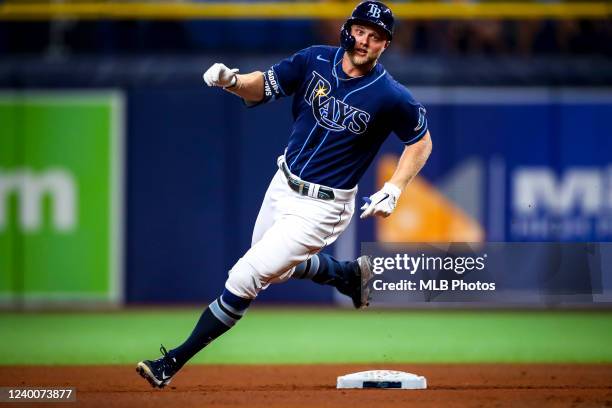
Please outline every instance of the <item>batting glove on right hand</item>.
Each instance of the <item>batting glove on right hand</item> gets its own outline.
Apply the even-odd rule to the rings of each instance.
[[[387,218],[394,210],[401,192],[401,190],[396,186],[390,183],[385,183],[382,189],[366,199],[366,203],[360,209],[364,210],[360,217],[362,219],[375,215]]]
[[[237,80],[236,74],[240,70],[236,68],[231,69],[221,63],[215,63],[203,74],[203,78],[205,83],[209,86],[214,86],[226,88],[235,85]]]

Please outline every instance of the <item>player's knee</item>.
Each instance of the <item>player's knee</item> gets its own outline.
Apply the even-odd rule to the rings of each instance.
[[[228,290],[237,296],[253,300],[264,287],[266,283],[258,275],[253,267],[241,258],[230,271],[225,285]]]
[[[275,284],[281,283],[285,282],[291,278],[296,268],[297,267],[292,267],[279,276],[271,280],[270,283]]]

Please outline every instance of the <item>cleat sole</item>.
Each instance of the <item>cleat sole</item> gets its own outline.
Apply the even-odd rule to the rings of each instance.
[[[136,368],[137,373],[143,378],[148,381],[150,385],[154,388],[163,388],[168,383],[159,381],[154,378],[153,374],[145,363],[139,361]]]

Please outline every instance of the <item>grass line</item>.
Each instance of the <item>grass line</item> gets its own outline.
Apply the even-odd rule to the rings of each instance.
[[[193,359],[197,363],[259,364],[360,363],[372,362],[467,363],[507,362],[512,363],[612,363],[612,313],[566,312],[493,312],[369,311],[315,310],[295,309],[283,310],[255,309],[249,311],[236,327]],[[193,310],[147,312],[143,311],[129,311],[121,313],[88,313],[0,314],[0,336],[3,346],[0,350],[0,364],[130,364],[143,358],[157,357],[160,342],[170,349],[180,343],[190,332],[201,312]]]

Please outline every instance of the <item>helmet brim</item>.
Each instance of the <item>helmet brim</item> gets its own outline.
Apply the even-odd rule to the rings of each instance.
[[[388,41],[392,41],[393,34],[387,27],[382,24],[378,24],[366,19],[363,19],[355,17],[351,17],[346,21],[349,27],[355,24],[359,24],[373,28],[381,32],[386,36]]]

